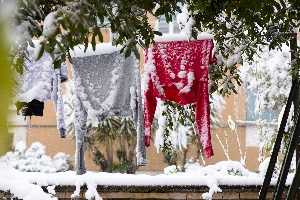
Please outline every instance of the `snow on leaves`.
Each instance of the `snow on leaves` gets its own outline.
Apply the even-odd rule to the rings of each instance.
[[[46,155],[45,151],[45,147],[41,143],[37,142],[32,143],[31,147],[27,148],[24,142],[17,142],[14,152],[9,152],[4,156],[0,158],[0,162],[2,162],[22,172],[33,172],[52,173],[61,172],[70,170],[72,166],[70,157],[64,153],[61,152],[56,154],[53,159]]]

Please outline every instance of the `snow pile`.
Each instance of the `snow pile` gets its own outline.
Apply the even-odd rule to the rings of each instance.
[[[172,166],[167,166],[169,167],[164,168],[164,173],[167,175],[173,174],[177,174],[178,170],[177,172],[177,169],[175,165],[170,165]]]
[[[16,144],[14,152],[9,152],[4,156],[0,158],[0,162],[4,163],[20,171],[25,172],[33,172],[52,173],[61,172],[70,170],[71,166],[71,161],[69,156],[64,153],[57,153],[51,160],[51,157],[47,156],[45,152],[45,147],[41,143],[37,142],[32,143],[31,147],[27,149],[27,148],[24,142],[21,141]]]
[[[259,175],[260,177],[264,177],[266,174],[270,160],[270,157],[267,157],[264,161],[260,163],[260,165],[258,169],[259,171]],[[274,178],[278,178],[279,172],[279,167],[277,163],[276,162],[274,173],[273,171],[272,177]]]
[[[245,169],[243,165],[239,162],[235,161],[222,161],[214,165],[210,165],[205,167],[201,166],[200,166],[198,162],[193,163],[189,162],[186,163],[184,167],[187,174],[188,173],[195,173],[205,175],[217,175],[217,174],[221,176],[225,175],[236,176],[249,176],[249,170]]]
[[[238,185],[234,180],[233,176],[234,177],[238,176],[239,177],[258,177],[256,173],[251,173],[246,169],[244,167],[241,162],[233,161],[222,161],[214,165],[209,165],[205,167],[200,166],[198,162],[193,163],[189,161],[184,166],[186,173],[193,174],[200,174],[205,177],[207,177],[206,181],[206,185],[209,187],[209,191],[203,194],[202,197],[204,199],[212,199],[213,194],[218,192],[222,192],[221,188],[219,186],[221,183],[225,185],[227,185],[227,184],[222,183],[227,176],[229,182],[230,182],[228,185]],[[246,184],[245,179],[243,180],[239,180],[238,182],[242,185]]]
[[[15,197],[23,199],[58,199],[52,196],[55,192],[55,186],[76,186],[74,193],[66,198],[76,198],[80,193],[80,187],[86,185],[88,189],[85,194],[86,199],[96,198],[94,199],[101,199],[96,190],[97,185],[104,186],[182,186],[200,185],[207,186],[210,188],[208,192],[203,194],[203,198],[208,199],[216,192],[221,192],[220,186],[225,185],[241,185],[245,186],[250,185],[262,185],[263,179],[258,173],[250,172],[242,166],[242,164],[236,161],[225,161],[204,167],[200,166],[195,163],[190,163],[186,167],[186,172],[176,172],[176,166],[170,166],[165,169],[168,174],[161,174],[153,176],[143,174],[135,175],[131,174],[111,173],[100,172],[96,173],[88,172],[83,175],[76,175],[76,173],[72,171],[63,172],[48,174],[37,172],[20,172],[4,164],[0,164],[0,191],[10,191]],[[289,174],[286,185],[290,185],[293,177]],[[46,186],[49,194],[46,194],[41,188],[41,186]],[[276,183],[276,179],[273,178],[271,182],[272,186]],[[19,148],[24,150],[24,146]]]
[[[48,200],[55,200],[59,199],[50,194],[46,194],[40,186],[38,183],[38,185],[30,183],[30,175],[32,174],[25,174],[24,172],[20,172],[4,164],[0,163],[0,181],[0,191],[8,191],[13,195],[12,197],[25,200],[41,200],[39,199]]]
[[[209,188],[209,192],[202,194],[202,198],[205,199],[212,199],[213,194],[218,192],[222,192],[222,190],[218,187],[219,185],[217,180],[216,179],[212,179],[207,181],[207,185],[210,189]]]

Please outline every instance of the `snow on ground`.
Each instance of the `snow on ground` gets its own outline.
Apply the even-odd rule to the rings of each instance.
[[[124,185],[129,186],[154,186],[159,185],[163,186],[194,185],[200,185],[207,186],[210,188],[208,192],[203,194],[203,198],[209,199],[214,192],[221,192],[220,185],[262,185],[263,181],[263,177],[258,173],[251,172],[246,169],[237,161],[223,161],[213,165],[203,167],[196,163],[186,165],[186,172],[177,172],[173,166],[170,166],[165,169],[165,174],[161,174],[153,176],[144,174],[133,175],[133,174],[110,173],[100,172],[88,172],[83,175],[78,175],[73,171],[61,172],[48,174],[37,172],[21,172],[14,169],[3,163],[0,163],[0,191],[10,191],[14,196],[25,200],[42,199],[46,200],[51,199],[58,199],[52,195],[50,195],[55,193],[55,186],[77,186],[72,197],[78,196],[80,192],[80,186],[87,185],[86,199],[96,198],[97,199],[101,199],[96,190],[97,185],[106,186],[120,186]],[[50,190],[49,194],[43,192],[41,186],[46,186]],[[292,176],[288,176],[287,185],[291,184]],[[277,179],[272,179],[271,184],[275,184]]]

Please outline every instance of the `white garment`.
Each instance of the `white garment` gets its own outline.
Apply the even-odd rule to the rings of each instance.
[[[54,69],[50,55],[48,53],[44,53],[42,57],[35,62],[33,57],[34,53],[34,49],[31,48],[27,50],[29,53],[28,60],[25,60],[25,69],[22,75],[18,75],[18,94],[15,101],[26,102],[30,102],[35,99],[39,101],[44,102],[51,99],[53,100],[54,106],[56,112],[57,124],[57,128],[60,134],[61,139],[66,137],[66,130],[64,118],[63,101],[62,93],[61,88],[61,83],[66,81],[68,78],[68,73],[67,68],[65,63],[62,64],[60,69]]]

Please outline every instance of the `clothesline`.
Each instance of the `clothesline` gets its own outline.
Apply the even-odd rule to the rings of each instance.
[[[97,44],[95,52],[89,44],[85,53],[83,48],[77,47],[71,53],[73,61],[73,74],[75,86],[75,112],[76,158],[76,174],[82,174],[86,173],[84,158],[83,142],[87,129],[86,125],[87,119],[91,120],[94,126],[112,116],[127,117],[132,115],[137,133],[137,165],[146,165],[146,146],[150,146],[151,128],[156,107],[156,98],[173,101],[181,105],[196,103],[196,122],[201,142],[207,157],[213,156],[213,150],[211,145],[208,90],[208,66],[216,61],[212,55],[213,45],[212,35],[200,34],[197,40],[187,40],[186,36],[181,35],[156,37],[156,46],[145,50],[144,79],[143,83],[144,92],[142,96],[141,86],[140,67],[139,61],[132,55],[127,58],[118,53],[123,46],[116,47],[109,43]],[[36,94],[30,101],[35,99],[43,102],[50,99],[54,99],[54,104],[57,115],[57,127],[62,137],[65,130],[63,111],[63,101],[61,93],[60,78],[67,79],[66,64],[60,69],[54,71],[50,56],[46,53],[39,61],[26,63],[29,68],[24,74],[21,80],[23,92],[38,91],[43,94]],[[145,99],[143,112],[142,97]]]

